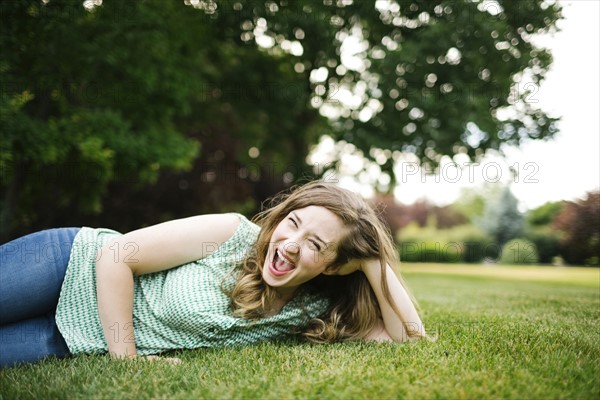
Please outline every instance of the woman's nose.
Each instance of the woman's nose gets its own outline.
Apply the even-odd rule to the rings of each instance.
[[[284,243],[283,248],[286,253],[295,254],[299,253],[300,249],[300,247],[298,243],[294,240],[288,240]]]

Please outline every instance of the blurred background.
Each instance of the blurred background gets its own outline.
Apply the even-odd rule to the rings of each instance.
[[[403,261],[571,265],[599,265],[600,227],[598,92],[598,1],[357,0],[244,0],[120,1],[12,0],[0,2],[0,122],[0,237],[2,242],[39,229],[61,226],[102,226],[125,232],[162,221],[201,213],[236,211],[252,216],[270,196],[294,184],[318,177],[361,192],[379,206],[393,231]]]

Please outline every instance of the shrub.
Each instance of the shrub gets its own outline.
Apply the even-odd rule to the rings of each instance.
[[[549,227],[540,227],[538,228],[531,228],[527,230],[524,235],[524,238],[532,242],[536,247],[538,254],[540,263],[545,263],[549,264],[553,262],[553,258],[560,255],[560,241],[561,237],[560,233],[555,230],[553,230]]]
[[[431,224],[425,227],[420,227],[415,223],[411,223],[399,232],[399,248],[401,261],[410,262],[446,262],[450,263],[463,262],[480,262],[484,259],[489,258],[496,259],[499,251],[488,236],[472,225],[462,225],[447,229],[437,229]]]
[[[501,264],[537,264],[539,260],[538,252],[534,243],[526,239],[519,238],[511,240],[503,246],[500,261]]]
[[[454,242],[462,244],[463,252],[462,262],[473,263],[477,263],[489,259],[496,260],[500,252],[499,248],[489,236],[473,225],[461,225],[448,230],[449,239]]]
[[[462,261],[463,257],[463,248],[460,244],[451,242],[445,243],[429,240],[431,241],[410,241],[402,242],[400,246],[401,260],[409,262],[436,262],[449,263]]]

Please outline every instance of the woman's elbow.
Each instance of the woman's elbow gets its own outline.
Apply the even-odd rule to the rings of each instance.
[[[390,342],[399,341],[392,337],[386,329],[384,325],[382,320],[379,320],[375,326],[368,334],[364,339],[365,341],[386,342]]]

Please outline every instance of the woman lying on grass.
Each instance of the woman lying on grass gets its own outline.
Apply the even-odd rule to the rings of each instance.
[[[107,229],[65,228],[42,231],[15,240],[0,247],[0,365],[7,366],[22,362],[34,362],[45,357],[84,353],[107,353],[117,358],[153,355],[170,350],[247,344],[299,336],[313,342],[324,343],[357,339],[401,342],[427,336],[413,302],[402,282],[389,266],[397,262],[392,237],[371,207],[358,195],[328,183],[314,181],[275,198],[272,207],[258,215],[253,223],[238,213],[205,215],[166,222],[122,235]]]

